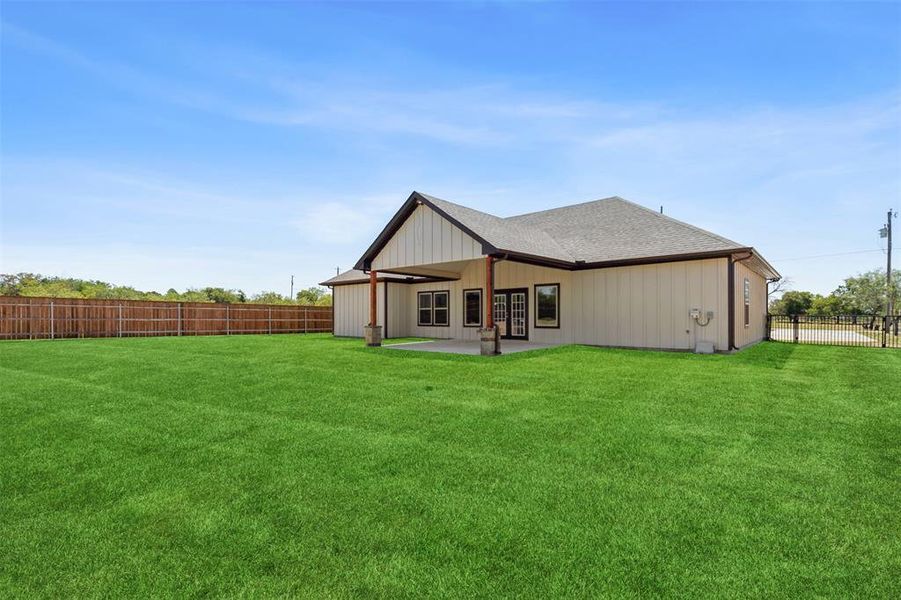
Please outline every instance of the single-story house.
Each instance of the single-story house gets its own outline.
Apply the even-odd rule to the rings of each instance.
[[[486,336],[543,343],[569,343],[638,348],[731,351],[756,342],[765,337],[767,283],[781,276],[755,249],[617,197],[503,218],[414,191],[352,269],[321,283],[332,288],[335,336],[375,336],[367,342],[377,344],[380,339],[411,336],[479,340]]]

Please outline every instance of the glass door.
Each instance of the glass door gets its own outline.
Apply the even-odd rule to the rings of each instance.
[[[526,292],[510,292],[510,336],[513,338],[527,338],[526,323],[527,323],[526,316]]]
[[[499,336],[506,339],[528,339],[528,289],[512,289],[510,290],[496,290],[494,296],[494,320],[499,332]]]
[[[494,320],[499,332],[499,336],[503,338],[507,336],[507,299],[508,295],[505,293],[495,293],[494,298],[494,305],[493,314]]]

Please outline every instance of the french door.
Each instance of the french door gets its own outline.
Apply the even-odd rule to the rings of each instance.
[[[495,290],[493,310],[494,322],[498,326],[500,338],[528,340],[528,289],[521,289]]]

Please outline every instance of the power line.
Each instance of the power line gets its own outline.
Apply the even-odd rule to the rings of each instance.
[[[775,261],[785,262],[786,261],[802,260],[820,258],[842,256],[878,252],[883,253],[886,251],[882,249],[873,249],[869,250],[862,250],[838,253],[824,254],[789,258],[773,259]]]

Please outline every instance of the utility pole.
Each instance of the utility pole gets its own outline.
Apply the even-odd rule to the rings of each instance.
[[[889,209],[887,216],[887,221],[885,226],[880,232],[881,237],[887,238],[887,262],[886,285],[886,316],[893,316],[892,273],[892,219],[897,216],[893,209]]]
[[[292,273],[290,280],[290,291],[289,298],[293,300],[294,298],[293,288],[294,286],[294,276]]]
[[[889,316],[893,315],[892,270],[891,259],[892,261],[892,228],[893,210],[889,209],[887,216],[887,285],[888,299],[887,306]]]

